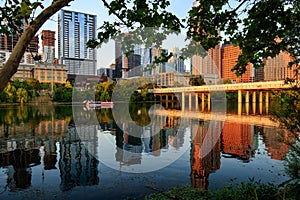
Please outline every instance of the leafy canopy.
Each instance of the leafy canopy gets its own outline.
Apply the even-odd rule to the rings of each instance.
[[[184,28],[187,32],[187,39],[192,41],[183,51],[183,57],[190,57],[193,53],[197,52],[202,55],[198,49],[200,45],[206,50],[215,47],[220,41],[227,42],[231,42],[235,45],[239,45],[242,51],[237,64],[234,68],[239,76],[246,71],[246,65],[250,62],[256,67],[261,67],[265,58],[270,57],[274,57],[282,51],[288,51],[294,59],[290,64],[299,64],[299,47],[300,41],[299,37],[300,27],[299,23],[300,15],[300,0],[195,0],[195,6],[190,9],[185,19],[180,19],[167,9],[170,4],[170,0],[116,0],[110,1],[102,0],[100,1],[108,10],[108,15],[116,16],[114,21],[104,21],[99,28],[97,38],[88,42],[86,46],[94,48],[98,47],[104,42],[112,38],[124,41],[123,47],[128,54],[132,51],[134,44],[146,44],[146,46],[160,46],[166,35],[174,32],[178,33]],[[39,8],[43,9],[43,1],[38,0],[34,1],[26,0],[0,0],[1,6],[0,18],[1,22],[0,29],[1,34],[22,33],[24,21],[30,23],[34,18],[35,11]],[[147,35],[144,30],[149,27],[155,27],[155,30],[147,30]],[[70,4],[71,0],[66,1]],[[59,1],[53,0],[53,3]]]

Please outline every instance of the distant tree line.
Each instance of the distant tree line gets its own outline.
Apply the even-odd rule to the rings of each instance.
[[[25,103],[32,99],[33,98],[39,96],[39,90],[46,86],[41,84],[40,84],[38,80],[34,79],[31,79],[23,81],[22,82],[18,80],[12,81],[11,80],[2,92],[0,92],[0,102],[9,103]]]

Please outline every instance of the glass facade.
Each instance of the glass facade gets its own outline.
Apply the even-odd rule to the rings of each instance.
[[[96,74],[96,49],[87,48],[86,44],[88,40],[96,38],[96,15],[93,15],[71,11],[61,10],[59,18],[59,41],[58,43],[60,63],[66,65],[68,74],[94,75]]]

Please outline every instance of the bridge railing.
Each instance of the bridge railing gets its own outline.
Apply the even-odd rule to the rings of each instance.
[[[170,93],[191,92],[207,92],[228,91],[249,90],[268,90],[283,89],[287,89],[291,87],[290,85],[284,83],[284,81],[272,81],[270,82],[264,82],[244,83],[229,84],[215,85],[206,85],[200,86],[180,87],[163,88],[157,89],[149,89],[148,91],[151,93]]]

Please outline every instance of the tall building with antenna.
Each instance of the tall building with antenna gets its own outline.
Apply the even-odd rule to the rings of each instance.
[[[86,48],[86,43],[91,39],[96,39],[96,20],[97,16],[85,13],[75,12],[73,11],[61,10],[58,20],[58,55],[60,64],[65,64],[69,75],[70,74],[91,75],[96,75],[96,66],[97,62],[96,57],[96,49]]]

